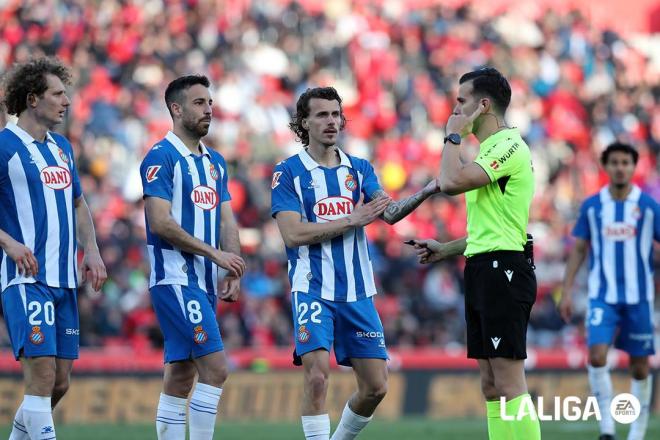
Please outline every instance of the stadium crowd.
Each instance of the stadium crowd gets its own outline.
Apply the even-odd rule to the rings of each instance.
[[[361,3],[327,2],[323,8],[310,10],[295,2],[179,0],[103,0],[31,0],[5,2],[0,9],[0,71],[37,54],[56,55],[70,65],[75,76],[70,113],[61,129],[73,142],[86,198],[94,214],[99,244],[110,275],[101,295],[84,288],[80,291],[81,346],[131,345],[138,349],[162,343],[147,289],[149,265],[146,257],[143,208],[138,166],[145,153],[171,126],[162,96],[167,83],[180,74],[199,72],[211,77],[215,116],[206,143],[224,154],[230,167],[232,203],[241,227],[241,239],[248,266],[240,303],[219,305],[224,344],[229,348],[287,346],[292,343],[291,307],[284,249],[276,225],[269,215],[271,171],[275,163],[301,148],[287,126],[296,97],[312,85],[334,85],[343,97],[348,124],[341,143],[350,154],[372,159],[385,190],[397,198],[416,191],[438,172],[444,125],[452,109],[457,77],[477,66],[491,64],[512,81],[513,99],[507,118],[510,125],[519,127],[533,152],[537,186],[529,228],[534,235],[539,295],[531,317],[529,345],[552,348],[581,345],[584,301],[572,325],[563,326],[554,305],[571,239],[570,233],[580,201],[600,188],[606,180],[598,165],[599,151],[616,138],[633,143],[640,151],[636,182],[660,200],[660,175],[656,164],[660,146],[660,60],[643,38],[627,38],[605,29],[596,29],[578,12],[560,15],[549,11],[533,19],[513,9],[491,17],[471,7],[434,7],[416,11],[403,2]],[[378,221],[367,228],[380,293],[376,298],[389,346],[462,348],[464,339],[462,257],[429,267],[419,265],[404,240],[412,237],[454,239],[465,234],[464,198],[440,196],[431,199],[394,227]],[[4,324],[0,328],[0,345],[9,346]],[[473,138],[466,149],[474,154],[478,146]]]

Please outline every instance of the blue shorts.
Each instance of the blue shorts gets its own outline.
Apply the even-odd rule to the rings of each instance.
[[[152,303],[164,337],[164,357],[165,363],[194,359],[215,352],[224,350],[216,315],[217,296],[209,294],[197,287],[174,285],[157,285],[150,289]]]
[[[588,345],[605,344],[610,345],[613,341],[615,347],[626,352],[631,356],[648,356],[655,354],[654,343],[654,328],[652,320],[653,303],[641,302],[637,304],[608,304],[601,300],[590,299],[587,318]]]
[[[353,302],[334,302],[300,292],[293,292],[292,307],[295,336],[295,348],[297,356],[319,349],[324,349],[329,352],[334,344],[335,359],[339,365],[351,366],[350,358],[388,359],[383,328],[372,298],[368,298]]]
[[[79,326],[76,289],[50,287],[38,282],[13,285],[7,288],[2,293],[2,305],[5,319],[14,355],[17,360],[22,356],[27,357],[53,356],[66,359],[77,359],[79,354]]]

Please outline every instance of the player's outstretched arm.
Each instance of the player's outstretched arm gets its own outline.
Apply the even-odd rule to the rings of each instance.
[[[392,201],[380,217],[386,222],[391,225],[396,223],[408,215],[415,209],[425,200],[432,195],[440,192],[440,187],[438,179],[433,179],[420,191],[404,199],[397,201]],[[373,200],[380,197],[389,197],[386,192],[382,190],[379,190],[372,195]]]
[[[84,256],[81,266],[82,280],[84,282],[89,280],[93,289],[98,292],[101,288],[107,278],[107,274],[105,266],[101,258],[96,239],[95,231],[90,210],[83,196],[82,195],[74,200],[77,224],[76,224],[78,240],[83,248],[84,252]]]
[[[564,321],[569,322],[572,317],[572,289],[576,274],[584,261],[588,252],[589,245],[588,241],[577,237],[575,245],[569,256],[566,266],[560,301],[558,306],[559,308],[559,312]]]
[[[161,238],[182,251],[209,258],[218,265],[228,270],[231,274],[239,277],[242,276],[245,269],[245,263],[241,257],[233,253],[221,251],[212,247],[187,233],[174,219],[171,215],[171,203],[164,199],[157,197],[145,197],[145,209],[147,218],[151,232],[157,235]]]
[[[276,220],[285,244],[291,248],[325,242],[343,234],[353,228],[364,226],[372,222],[383,213],[391,201],[390,197],[380,197],[365,204],[363,203],[364,195],[361,194],[360,199],[349,216],[324,223],[314,223],[302,222],[299,212],[289,211],[281,211],[276,214]]]
[[[445,243],[441,243],[431,239],[419,240],[420,239],[406,241],[405,243],[414,246],[415,249],[419,258],[420,263],[427,264],[443,260],[444,259],[463,254],[467,246],[466,237],[465,237]]]

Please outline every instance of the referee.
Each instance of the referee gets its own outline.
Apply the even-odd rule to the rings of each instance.
[[[527,259],[524,252],[530,204],[534,193],[534,180],[530,151],[517,129],[505,126],[504,115],[511,98],[511,89],[507,80],[495,68],[485,68],[464,74],[460,79],[456,106],[448,121],[439,181],[442,192],[451,195],[465,193],[467,209],[467,237],[448,243],[439,243],[433,240],[413,240],[422,263],[429,263],[463,253],[467,258],[465,269],[465,310],[468,357],[478,359],[480,370],[482,391],[486,399],[489,436],[491,440],[518,439],[533,440],[540,439],[540,427],[537,417],[530,415],[511,421],[501,420],[501,413],[516,416],[525,399],[529,399],[524,372],[524,360],[526,356],[526,332],[531,309],[536,297],[536,280],[531,260]],[[480,151],[474,162],[465,163],[460,160],[461,140],[472,132],[480,142]],[[506,408],[500,409],[500,397],[506,397]]]

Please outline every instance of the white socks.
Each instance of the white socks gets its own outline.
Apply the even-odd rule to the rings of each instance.
[[[612,398],[612,383],[608,366],[598,367],[594,367],[588,364],[588,375],[592,393],[596,399],[601,410],[600,433],[614,435],[615,431],[614,421],[610,412],[610,405]]]
[[[302,425],[306,440],[329,440],[330,432],[330,420],[328,414],[321,414],[323,415],[307,416],[302,416]]]
[[[343,411],[341,419],[337,428],[330,440],[353,440],[371,420],[374,416],[368,417],[360,416],[352,411],[349,406],[348,401]]]
[[[207,384],[197,383],[192,394],[189,406],[190,434],[190,440],[212,440],[214,431],[217,409],[222,392],[222,389]]]
[[[646,379],[640,380],[636,380],[633,378],[631,382],[631,394],[632,394],[639,399],[641,406],[640,414],[637,420],[632,423],[628,436],[628,440],[643,440],[647,429],[652,388],[652,376],[649,375]]]
[[[22,405],[18,409],[14,418],[12,430],[10,434],[9,440],[29,440],[23,416],[23,410]]]
[[[29,395],[25,395],[22,406],[22,412],[25,429],[31,440],[49,440],[56,439],[55,429],[52,416],[51,401],[50,395],[46,397]]]
[[[158,440],[185,440],[186,430],[186,409],[187,399],[168,395],[161,393],[158,406],[156,420],[157,436]]]

